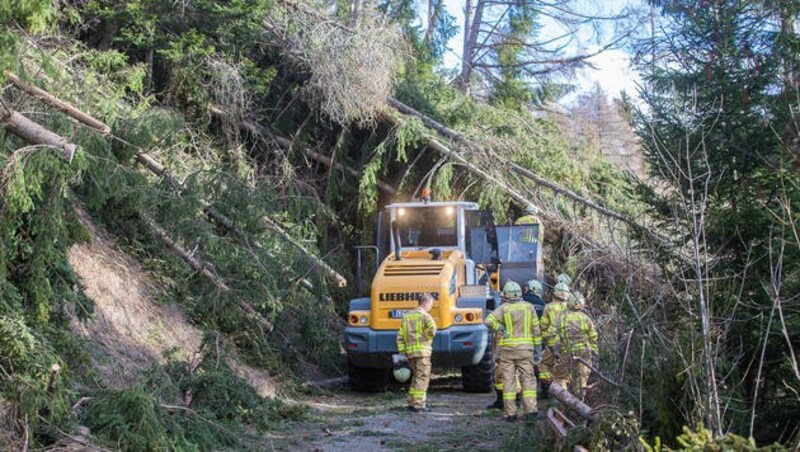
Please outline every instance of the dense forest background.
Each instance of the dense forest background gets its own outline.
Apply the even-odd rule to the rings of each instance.
[[[800,373],[796,351],[800,343],[800,191],[798,2],[788,1],[653,1],[606,15],[586,11],[582,2],[517,2],[466,0],[463,22],[448,14],[441,0],[415,1],[157,0],[0,0],[0,379],[0,442],[10,448],[53,447],[87,429],[94,444],[125,449],[256,447],[260,433],[304,416],[303,406],[288,402],[304,380],[341,375],[346,364],[339,337],[348,300],[357,295],[353,246],[372,241],[376,213],[391,200],[412,198],[427,185],[438,199],[468,199],[492,209],[498,222],[513,220],[529,201],[544,211],[547,273],[570,272],[601,329],[602,369],[616,384],[593,396],[605,419],[581,438],[599,447],[754,447],[776,443],[792,449],[800,446]],[[78,325],[92,321],[94,303],[67,256],[72,246],[97,239],[93,224],[115,235],[121,248],[158,283],[158,303],[178,307],[204,335],[196,354],[171,353],[121,386],[103,381],[91,341],[75,333]],[[556,19],[570,37],[595,29],[600,51],[613,48],[630,50],[642,79],[641,91],[610,100],[599,86],[564,107],[557,102],[574,89],[569,78],[593,56],[542,35],[542,24]],[[59,149],[33,144],[18,132],[20,114],[78,146],[70,162]],[[228,357],[267,371],[281,382],[281,391],[266,399],[245,383]],[[34,85],[102,121],[108,130],[89,127],[20,88]],[[459,68],[444,67],[444,56],[459,29],[464,35]]]

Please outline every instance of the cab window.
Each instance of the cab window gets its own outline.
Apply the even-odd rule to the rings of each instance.
[[[401,239],[403,247],[454,247],[458,245],[456,222],[456,207],[435,206],[437,207],[430,207],[398,208],[396,214]]]

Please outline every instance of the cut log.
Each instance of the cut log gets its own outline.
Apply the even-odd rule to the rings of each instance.
[[[5,75],[12,84],[21,90],[56,109],[65,113],[76,120],[105,135],[110,134],[110,127],[101,121],[85,113],[70,103],[56,97],[42,89],[27,83],[11,72],[6,71]]]
[[[182,247],[149,217],[142,215],[144,222],[153,235],[154,235],[166,244],[168,248],[180,257],[186,264],[209,280],[222,292],[229,292],[230,288],[215,274],[203,263]],[[246,303],[241,301],[237,301],[238,307],[246,314],[260,323],[264,328],[266,332],[270,332],[274,329],[273,324],[259,314],[253,307]]]
[[[4,114],[0,111],[0,124],[10,133],[16,135],[31,144],[49,146],[61,152],[70,164],[77,149],[77,145],[68,141],[67,139],[49,130],[19,113],[12,110],[7,110]]]
[[[579,399],[557,383],[552,382],[549,387],[548,394],[558,400],[584,418],[591,421],[596,421],[597,417],[592,408]]]

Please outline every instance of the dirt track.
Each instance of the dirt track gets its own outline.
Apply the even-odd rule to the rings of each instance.
[[[475,394],[465,393],[460,390],[457,379],[439,378],[433,381],[428,397],[429,412],[411,413],[406,409],[405,391],[397,391],[378,394],[364,394],[341,390],[325,396],[315,396],[305,401],[311,410],[310,420],[295,425],[285,432],[268,437],[266,447],[271,450],[356,451],[393,450],[503,450],[502,433],[518,433],[523,429],[532,429],[523,423],[509,424],[502,420],[500,411],[484,409],[494,398],[494,394]]]

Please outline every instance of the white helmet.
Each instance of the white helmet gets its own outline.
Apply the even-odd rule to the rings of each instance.
[[[525,209],[525,213],[529,214],[536,215],[539,213],[539,208],[534,205],[535,204],[529,203]]]
[[[396,380],[400,383],[406,383],[411,377],[412,372],[410,368],[405,366],[400,367],[396,367],[393,371],[393,375]]]

